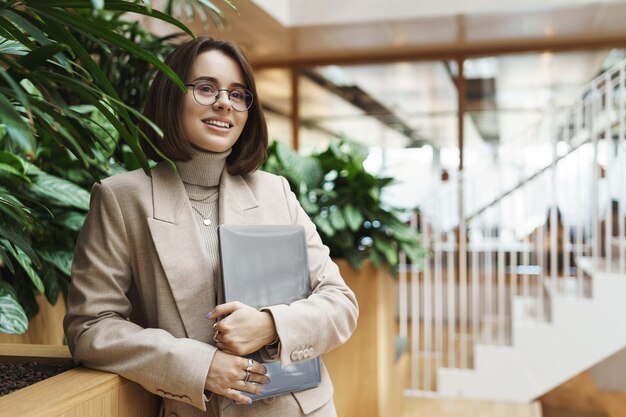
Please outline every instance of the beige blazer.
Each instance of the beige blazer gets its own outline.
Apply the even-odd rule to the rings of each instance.
[[[179,176],[166,163],[159,163],[148,177],[140,170],[113,176],[94,186],[88,215],[77,242],[72,271],[72,280],[64,326],[69,346],[76,363],[92,368],[116,373],[140,384],[149,391],[163,397],[165,416],[219,416],[233,402],[214,395],[208,403],[204,393],[204,383],[216,348],[212,344],[212,322],[204,317],[214,306],[215,289],[203,243],[192,213],[192,209]],[[356,326],[358,311],[356,299],[341,277],[312,223],[300,206],[284,178],[259,171],[245,176],[231,176],[225,170],[220,183],[219,218],[222,224],[302,224],[307,234],[312,294],[307,300],[270,307],[281,342],[279,356],[282,367],[329,351],[345,342]],[[324,366],[322,382],[317,388],[279,397],[280,412],[269,402],[257,401],[243,410],[237,414],[266,416],[307,414],[334,415],[332,403],[333,388]],[[290,411],[285,409],[285,404],[297,408]]]

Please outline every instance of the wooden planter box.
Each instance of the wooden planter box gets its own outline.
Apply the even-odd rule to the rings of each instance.
[[[322,357],[329,370],[334,386],[334,401],[337,409],[338,417],[383,417],[400,415],[402,392],[401,379],[398,375],[399,370],[394,362],[395,354],[394,279],[386,269],[374,269],[370,263],[365,263],[362,269],[356,270],[343,260],[335,260],[339,266],[343,278],[356,295],[360,312],[357,328],[348,342]]]
[[[140,386],[117,375],[78,367],[62,373],[0,398],[1,415],[12,416],[45,417],[156,417],[159,409],[160,399],[146,391]],[[70,355],[66,346],[0,344],[0,362],[19,362],[60,363],[71,361]]]

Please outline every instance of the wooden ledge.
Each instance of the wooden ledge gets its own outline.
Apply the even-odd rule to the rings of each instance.
[[[12,343],[0,343],[0,362],[5,363],[12,363],[35,362],[45,364],[59,364],[71,361],[71,356],[67,346],[57,345],[16,344]]]
[[[2,415],[13,416],[49,417],[156,417],[160,404],[160,399],[137,384],[115,374],[77,367],[7,395],[0,397],[0,408]],[[13,349],[0,345],[0,356],[22,359],[26,357],[41,363],[43,357],[57,361],[70,360],[69,351],[61,346],[57,347],[28,345],[26,350],[17,346]],[[45,356],[39,357],[35,355],[36,350]]]
[[[17,416],[45,417],[62,415],[67,411],[109,392],[113,391],[130,382],[116,375],[83,368],[75,368],[35,384],[0,398],[0,409],[8,415]]]

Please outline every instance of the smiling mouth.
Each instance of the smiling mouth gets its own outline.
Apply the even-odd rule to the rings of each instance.
[[[216,126],[216,127],[230,129],[233,125],[227,122],[209,119],[206,119],[202,121],[202,122],[207,125]]]

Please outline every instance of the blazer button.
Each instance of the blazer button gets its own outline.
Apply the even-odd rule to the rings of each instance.
[[[178,417],[177,414],[172,413],[168,416],[171,417]]]
[[[291,360],[294,362],[299,360],[298,357],[298,353],[297,351],[293,351],[290,356]]]
[[[261,400],[266,404],[273,404],[275,402],[276,398],[277,397],[268,397]]]

